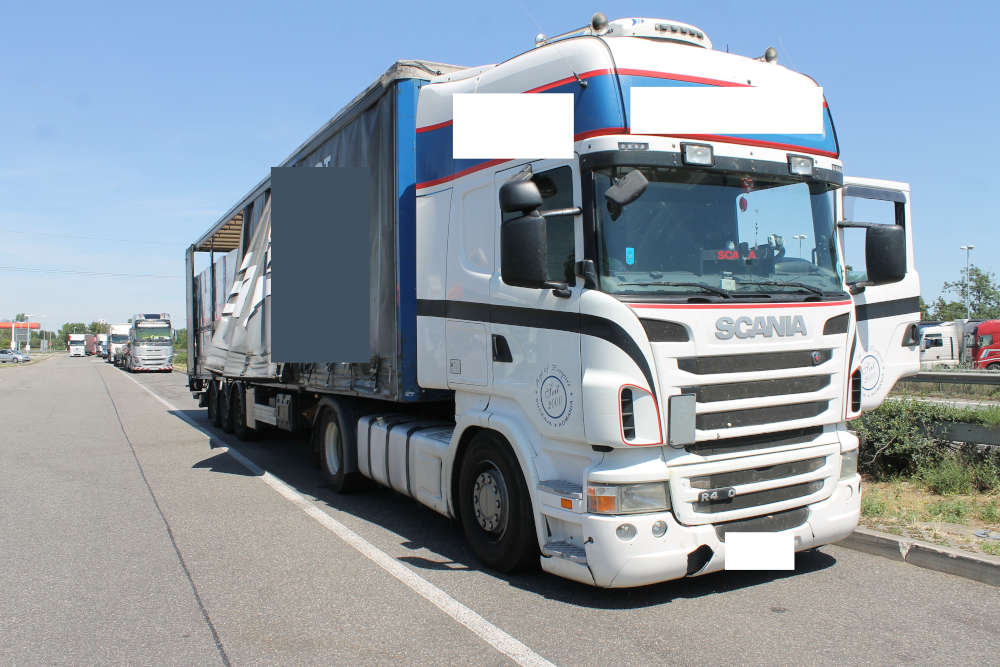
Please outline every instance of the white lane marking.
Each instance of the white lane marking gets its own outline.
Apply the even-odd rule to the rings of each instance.
[[[553,664],[516,639],[405,566],[372,544],[343,524],[316,506],[286,483],[260,467],[228,443],[223,448],[227,453],[283,497],[301,508],[305,513],[412,590],[430,602],[499,651],[521,665],[554,667]],[[128,378],[188,424],[212,438],[217,437],[149,388],[131,376],[126,374]]]

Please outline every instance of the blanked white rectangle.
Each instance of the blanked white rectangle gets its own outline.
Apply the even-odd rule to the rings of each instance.
[[[453,155],[455,159],[571,159],[573,155],[574,118],[572,94],[455,94],[453,98]]]
[[[725,534],[725,570],[794,570],[794,534],[789,532],[775,533],[731,532]]]
[[[823,89],[819,87],[778,87],[630,87],[630,130],[632,134],[824,134]]]

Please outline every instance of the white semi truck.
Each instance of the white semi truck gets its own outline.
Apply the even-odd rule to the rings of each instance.
[[[172,371],[173,357],[173,338],[170,317],[168,313],[139,313],[134,316],[129,329],[127,350],[125,356],[124,366],[129,372],[146,371]]]
[[[486,565],[504,571],[539,562],[547,572],[601,587],[637,586],[724,569],[728,536],[740,531],[781,535],[795,552],[837,541],[854,531],[859,514],[858,440],[845,424],[880,403],[899,378],[918,371],[919,284],[913,261],[909,187],[899,182],[845,178],[829,110],[824,103],[822,133],[682,136],[631,133],[630,93],[638,87],[817,86],[814,80],[778,65],[772,52],[758,59],[713,50],[703,30],[675,21],[634,18],[608,22],[597,15],[589,26],[539,43],[501,64],[467,69],[427,62],[398,62],[293,153],[282,167],[366,167],[372,173],[370,359],[362,364],[331,352],[310,362],[271,358],[269,340],[282,325],[312,332],[306,320],[272,321],[270,180],[259,183],[187,250],[189,386],[215,424],[246,439],[264,425],[307,432],[333,489],[347,492],[364,476],[458,520],[474,552]],[[572,159],[455,159],[451,146],[455,94],[572,94],[574,143]],[[350,284],[302,284],[314,308],[336,308],[345,328],[358,319],[337,298]],[[842,219],[847,197],[881,201],[894,211],[890,225]],[[845,283],[844,233],[865,234],[866,271],[852,284]],[[236,277],[218,294],[218,254],[227,252]],[[296,250],[275,245],[275,255]]]
[[[121,366],[124,362],[126,350],[128,346],[130,329],[130,325],[127,323],[123,324],[115,324],[109,325],[108,342],[107,361],[117,366]]]
[[[86,356],[86,347],[88,334],[77,333],[75,334],[68,334],[68,338],[67,342],[70,356]]]

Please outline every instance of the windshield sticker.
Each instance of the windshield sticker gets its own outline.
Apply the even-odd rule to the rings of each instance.
[[[635,264],[635,253],[633,247],[627,247],[625,250],[625,258],[626,264],[630,266]]]

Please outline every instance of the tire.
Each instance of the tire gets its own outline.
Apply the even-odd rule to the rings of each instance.
[[[985,368],[990,371],[996,371],[1000,370],[1000,363],[991,363]]]
[[[232,426],[232,431],[240,440],[245,441],[250,440],[253,435],[253,429],[249,428],[246,423],[246,393],[243,384],[233,384],[230,390],[231,397],[230,404],[230,418]]]
[[[466,538],[477,558],[491,568],[503,572],[538,568],[539,551],[530,496],[518,462],[506,440],[494,432],[484,431],[473,438],[462,459],[459,476],[458,501],[460,519]]]
[[[230,395],[230,386],[226,385],[219,391],[219,402],[218,400],[220,426],[225,433],[233,433],[233,425]]]
[[[313,446],[318,455],[319,467],[329,486],[337,493],[349,493],[364,488],[366,479],[356,470],[356,421],[352,411],[340,405],[328,405],[323,408],[313,430]]]
[[[215,426],[219,426],[218,411],[218,407],[217,403],[218,399],[218,390],[216,382],[210,379],[206,394],[207,414],[209,423]]]

